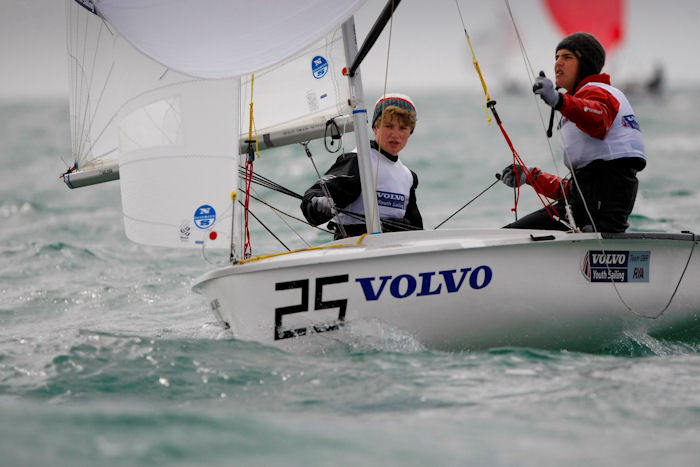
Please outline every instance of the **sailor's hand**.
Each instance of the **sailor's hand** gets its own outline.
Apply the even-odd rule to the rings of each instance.
[[[314,210],[320,214],[327,216],[331,216],[333,215],[330,201],[328,197],[322,196],[324,197],[315,197],[311,199],[311,205]]]
[[[502,171],[500,180],[506,185],[513,188],[526,184],[526,174],[521,165],[515,164],[509,164]]]
[[[554,84],[550,79],[546,77],[543,71],[540,71],[540,75],[535,79],[535,83],[533,86],[533,92],[541,97],[541,99],[551,107],[556,109],[558,106],[562,95],[555,89]]]

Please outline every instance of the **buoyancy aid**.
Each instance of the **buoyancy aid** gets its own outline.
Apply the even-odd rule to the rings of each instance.
[[[594,160],[611,160],[632,157],[640,158],[646,161],[646,157],[642,140],[640,128],[631,105],[623,93],[618,89],[606,84],[597,82],[592,82],[585,85],[580,89],[590,86],[598,86],[613,95],[620,104],[618,112],[605,138],[601,140],[590,136],[577,127],[573,122],[564,117],[561,122],[561,140],[565,165],[572,170],[584,167]]]
[[[371,157],[372,179],[378,183],[376,188],[378,209],[380,218],[403,218],[406,214],[406,210],[410,198],[410,194],[414,181],[412,172],[398,158],[394,161],[383,155],[380,157],[379,152],[373,148],[370,153]],[[364,209],[361,195],[343,209],[348,211],[364,215]],[[340,222],[344,225],[363,223],[365,222],[341,213],[338,218],[332,219],[336,223]],[[379,175],[377,179],[377,166]]]

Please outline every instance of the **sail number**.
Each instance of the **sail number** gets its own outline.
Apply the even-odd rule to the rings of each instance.
[[[306,335],[308,330],[306,326],[290,329],[284,329],[282,325],[283,317],[289,314],[300,313],[309,311],[310,295],[309,278],[291,281],[275,283],[275,290],[279,291],[295,289],[300,289],[301,300],[299,304],[275,308],[275,319],[274,340],[279,340]],[[329,300],[323,300],[323,288],[327,285],[345,283],[349,281],[349,274],[321,277],[315,279],[314,310],[338,309],[338,317],[336,321],[328,324],[320,324],[312,326],[315,332],[321,332],[337,330],[344,321],[347,307],[347,299]]]

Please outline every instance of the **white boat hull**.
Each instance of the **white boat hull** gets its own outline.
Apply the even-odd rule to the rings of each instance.
[[[691,234],[622,234],[603,239],[597,234],[497,229],[493,230],[456,230],[391,233],[333,242],[323,247],[260,259],[211,271],[198,278],[192,290],[206,295],[217,318],[231,328],[236,338],[283,346],[319,333],[332,333],[346,323],[378,322],[390,329],[406,332],[430,349],[459,350],[507,346],[523,346],[543,348],[590,349],[620,337],[627,330],[650,333],[671,332],[700,324],[700,252],[694,252],[700,239]]]

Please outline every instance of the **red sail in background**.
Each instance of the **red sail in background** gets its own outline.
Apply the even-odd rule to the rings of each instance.
[[[613,50],[622,42],[624,35],[624,0],[544,0],[545,5],[562,32],[566,35],[579,31],[588,32],[596,36],[608,53]]]

